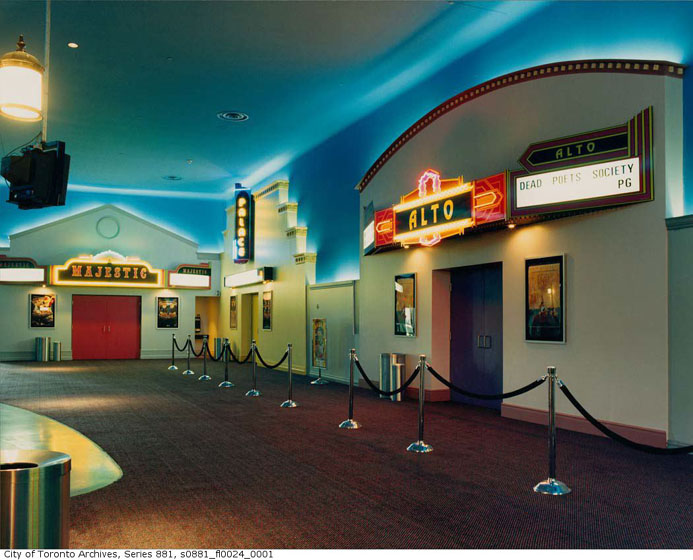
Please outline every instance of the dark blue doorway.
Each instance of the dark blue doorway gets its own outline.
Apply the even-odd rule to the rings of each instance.
[[[503,377],[502,324],[503,315],[502,302],[502,262],[484,265],[451,269],[450,326],[450,368],[451,382],[463,389],[477,393],[490,394],[502,393],[503,387]],[[500,410],[501,400],[492,401],[469,398],[451,391],[451,400]]]

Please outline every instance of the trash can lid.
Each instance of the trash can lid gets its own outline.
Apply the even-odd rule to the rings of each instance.
[[[4,479],[9,478],[15,483],[27,482],[38,477],[42,478],[63,476],[71,471],[71,458],[67,454],[53,451],[39,450],[0,450],[0,476]]]

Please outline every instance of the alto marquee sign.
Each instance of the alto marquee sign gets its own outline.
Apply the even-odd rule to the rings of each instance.
[[[53,266],[51,276],[53,284],[59,285],[157,288],[164,286],[164,271],[160,269],[155,269],[149,264],[138,259],[126,258],[119,254],[108,251],[99,255],[86,257],[79,257],[68,260],[64,265]]]
[[[518,171],[511,173],[511,184],[509,216],[516,218],[617,206],[623,204],[647,201],[654,199],[652,158],[653,142],[653,110],[650,106],[625,124],[605,129],[530,145],[519,161],[529,173]]]
[[[168,286],[174,288],[201,289],[211,289],[211,267],[207,264],[202,264],[198,265],[179,265],[176,270],[168,272]]]
[[[504,172],[467,183],[461,178],[443,179],[438,171],[428,169],[419,177],[418,188],[402,197],[398,205],[373,211],[373,218],[364,220],[364,248],[366,253],[413,244],[432,246],[447,237],[461,234],[468,230],[496,229],[507,224],[529,218],[533,221],[553,218],[582,211],[653,200],[654,195],[652,155],[653,151],[653,110],[650,106],[624,124],[604,129],[531,144],[518,160],[525,169],[511,172]]]
[[[445,238],[461,234],[468,228],[505,220],[506,173],[502,173],[466,184],[462,177],[450,178],[442,178],[440,172],[428,168],[419,178],[417,188],[401,198],[400,203],[388,208],[375,211],[373,230],[375,248],[392,247],[398,244],[405,246],[416,244],[427,246],[435,245]]]
[[[38,265],[33,259],[25,258],[7,257],[0,254],[0,284],[41,284],[45,283],[46,269]]]

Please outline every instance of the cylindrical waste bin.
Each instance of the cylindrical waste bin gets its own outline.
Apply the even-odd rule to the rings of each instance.
[[[60,340],[52,343],[52,352],[51,357],[52,361],[61,361],[61,344]]]
[[[17,548],[21,549],[38,548],[69,548],[69,512],[71,460],[69,455],[52,451],[38,450],[7,450],[0,454],[0,548]]]
[[[401,377],[405,361],[405,355],[394,353],[381,353],[380,358],[380,388],[384,391],[391,391],[400,387],[402,381]],[[399,393],[390,397],[381,395],[380,398],[388,398],[394,401],[401,401],[403,396]]]
[[[48,345],[48,337],[35,337],[35,357],[36,361],[48,361],[49,348]]]
[[[220,356],[223,350],[223,344],[224,340],[223,338],[215,337],[214,342],[214,354],[215,358]]]

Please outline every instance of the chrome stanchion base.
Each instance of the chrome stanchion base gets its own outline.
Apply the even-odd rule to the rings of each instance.
[[[176,371],[178,370],[177,366],[174,365],[170,365],[168,368],[169,371]]]
[[[534,492],[550,495],[565,495],[571,492],[571,490],[566,484],[553,478],[549,478],[537,484],[534,488]]]
[[[234,387],[234,385],[232,382],[228,381],[222,381],[218,386],[218,387],[225,388]]]
[[[360,429],[361,427],[360,423],[352,419],[348,419],[340,423],[338,427],[342,429]]]
[[[282,408],[294,408],[298,406],[298,405],[299,404],[292,400],[287,400],[280,404],[281,409]]]
[[[203,375],[198,378],[198,381],[207,381],[211,380],[211,377],[208,375]]]
[[[433,451],[433,447],[431,445],[427,444],[423,441],[419,440],[419,441],[414,442],[407,447],[407,451],[411,452],[420,453],[429,453]]]
[[[309,383],[312,385],[324,385],[329,383],[328,381],[320,377],[319,377]]]
[[[195,375],[195,372],[189,369],[182,372],[182,375],[190,376]]]
[[[261,392],[259,390],[255,389],[250,389],[245,395],[245,396],[250,397],[257,397],[261,396]]]

